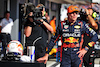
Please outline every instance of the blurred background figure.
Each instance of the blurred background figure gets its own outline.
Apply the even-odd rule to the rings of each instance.
[[[52,35],[55,35],[56,31],[56,16],[53,16],[51,22],[50,20],[50,24],[53,28],[54,34]]]
[[[7,45],[11,40],[11,32],[13,24],[13,21],[10,17],[10,12],[8,11],[6,11],[4,15],[6,16],[1,20],[0,26],[2,27],[0,27],[1,31],[2,44],[4,56],[6,56],[6,49]]]

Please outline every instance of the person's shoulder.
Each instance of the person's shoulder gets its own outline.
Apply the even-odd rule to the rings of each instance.
[[[68,22],[66,21],[68,20],[64,21],[60,21],[61,24]]]
[[[6,18],[2,18],[1,21],[1,22],[6,20]]]
[[[14,22],[12,18],[9,18],[10,22]]]
[[[53,20],[49,21],[51,22],[55,21]]]
[[[11,19],[10,17],[9,19],[13,21],[12,17]]]
[[[6,20],[6,18],[2,18],[2,20]]]

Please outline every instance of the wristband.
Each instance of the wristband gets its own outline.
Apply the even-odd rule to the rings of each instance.
[[[88,51],[88,48],[87,47],[83,48],[87,51]]]
[[[89,15],[91,14],[87,14],[87,16]]]
[[[44,23],[40,21],[36,21],[35,20],[36,24],[41,25]]]

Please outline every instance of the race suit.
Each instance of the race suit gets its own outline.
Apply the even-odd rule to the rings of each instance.
[[[84,33],[90,34],[88,35],[92,38],[91,39],[87,46],[88,47],[90,48],[94,45],[98,38],[96,32],[92,29],[83,21],[77,20],[72,26],[68,20],[64,22],[63,22],[59,25],[56,33],[55,36],[52,36],[51,39],[50,43],[48,45],[48,49],[47,53],[49,53],[55,44],[55,40],[57,40],[57,37],[61,36],[62,46],[62,56],[61,67],[82,67],[82,58],[80,58],[79,59],[78,54],[76,54],[80,49],[81,51],[82,46],[83,36]]]

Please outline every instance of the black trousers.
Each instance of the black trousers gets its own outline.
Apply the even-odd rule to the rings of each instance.
[[[11,35],[10,34],[2,33],[1,32],[2,43],[3,51],[1,52],[5,55],[4,56],[6,55],[6,51],[7,45],[11,40]]]

